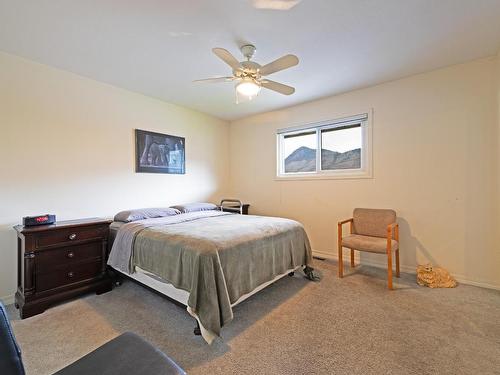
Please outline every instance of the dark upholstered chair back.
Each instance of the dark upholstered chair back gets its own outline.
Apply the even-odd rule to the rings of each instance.
[[[388,225],[396,222],[396,211],[389,209],[377,209],[355,208],[353,214],[353,219],[354,233],[360,235],[379,237],[383,238],[387,237],[387,227]]]
[[[0,373],[3,375],[24,375],[25,373],[21,357],[21,352],[18,346],[13,333],[4,305],[0,301]]]
[[[186,375],[184,370],[165,354],[140,337],[130,332],[126,332],[112,340],[56,373],[60,375],[78,375],[97,374],[120,375],[124,374],[135,375]],[[14,336],[4,307],[0,301],[0,375],[25,375],[21,357],[21,353]]]

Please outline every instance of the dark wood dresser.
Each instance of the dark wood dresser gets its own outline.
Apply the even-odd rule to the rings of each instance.
[[[110,220],[94,218],[68,221],[60,221],[55,224],[27,227],[20,225],[13,227],[17,231],[18,241],[18,287],[15,297],[15,302],[20,311],[20,318],[26,318],[41,313],[51,305],[87,292],[104,293],[112,289],[111,279],[106,274],[107,246]]]

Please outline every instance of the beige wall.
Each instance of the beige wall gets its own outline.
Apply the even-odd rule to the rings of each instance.
[[[498,123],[497,130],[497,143],[496,147],[497,153],[497,184],[496,188],[497,192],[497,221],[500,227],[500,49],[497,56],[497,125]],[[496,231],[497,233],[497,238],[496,243],[500,245],[500,229],[498,227]],[[500,260],[500,251],[499,249],[498,254]],[[498,269],[500,270],[500,264]]]
[[[305,224],[315,250],[335,257],[336,221],[350,216],[353,207],[394,207],[400,215],[403,253],[402,262],[407,270],[427,260],[449,268],[459,279],[500,288],[500,146],[500,57],[480,60],[285,109],[235,121],[230,127],[224,122],[203,114],[8,55],[0,53],[0,265],[0,298],[9,298],[15,289],[15,235],[11,227],[26,215],[50,212],[62,219],[111,215],[124,208],[165,205],[198,200],[218,200],[228,192],[249,202],[253,213],[295,218]],[[374,178],[357,180],[275,181],[275,129],[359,113],[370,108],[374,110],[373,132]],[[134,174],[134,127],[182,136],[187,138],[187,175]],[[363,262],[383,262],[381,258],[363,254]],[[230,189],[227,184],[229,163],[230,156]],[[146,194],[139,192],[144,186],[148,187]]]
[[[0,299],[9,296],[15,291],[16,269],[16,250],[15,233],[11,228],[25,215],[56,213],[58,219],[68,219],[99,216],[111,216],[121,209],[140,207],[162,206],[191,201],[219,200],[224,194],[228,178],[228,124],[209,116],[42,65],[4,54],[0,55]],[[134,174],[134,128],[150,130],[186,137],[186,175]]]
[[[413,270],[416,264],[428,261],[446,267],[460,280],[500,288],[500,245],[496,239],[499,225],[495,204],[498,200],[497,82],[496,78],[497,58],[487,58],[422,74],[345,94],[243,119],[232,123],[230,129],[231,194],[251,203],[252,213],[276,215],[297,219],[305,225],[314,250],[336,257],[336,221],[350,217],[353,207],[389,207],[398,210],[401,230],[402,262],[405,270]],[[275,181],[276,151],[275,129],[361,113],[373,107],[373,179]],[[383,263],[385,258],[363,253],[361,261]]]

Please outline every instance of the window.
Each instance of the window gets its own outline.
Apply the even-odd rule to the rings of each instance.
[[[297,133],[284,134],[282,143],[283,145],[285,158],[284,163],[284,172],[287,173],[316,172],[316,151],[317,138],[316,131],[305,131]]]
[[[321,170],[357,169],[361,169],[361,149],[362,143],[361,124],[356,124],[344,126],[324,129],[320,130],[321,134]]]
[[[340,178],[371,177],[371,130],[369,126],[369,118],[368,114],[356,116],[288,129],[279,130],[277,135],[278,147],[278,178]]]

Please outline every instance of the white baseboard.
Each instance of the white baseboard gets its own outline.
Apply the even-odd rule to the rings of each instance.
[[[4,305],[8,305],[14,303],[15,299],[15,295],[13,294],[5,296],[1,297],[0,298],[0,299]]]
[[[379,262],[371,260],[363,260],[361,263],[360,258],[358,251],[355,255],[355,260],[356,264],[361,264],[372,266],[379,268],[386,268],[387,263],[383,262]],[[314,257],[315,256],[320,258],[324,258],[334,260],[338,260],[338,256],[336,254],[313,250],[312,252]],[[415,267],[406,266],[401,264],[400,269],[401,271],[407,273],[416,274],[416,270]],[[348,256],[343,256],[343,260],[345,264],[350,264],[350,255]]]
[[[484,282],[474,281],[460,275],[453,275],[454,278],[460,283],[468,285],[480,287],[488,289],[496,290],[500,290],[500,286],[491,284]]]
[[[495,285],[480,281],[471,280],[462,275],[454,274],[452,276],[460,283],[473,286],[496,290],[500,290],[500,285]],[[363,260],[363,262],[360,262],[359,251],[355,256],[355,260],[357,264],[363,263],[362,264],[379,268],[386,268],[387,266],[385,262],[379,262],[371,260]],[[312,251],[313,256],[333,260],[338,260],[337,254],[315,250]],[[416,274],[416,266],[412,267],[407,265],[401,265],[400,270],[405,273]],[[350,256],[346,257],[343,256],[344,263],[350,263]]]

